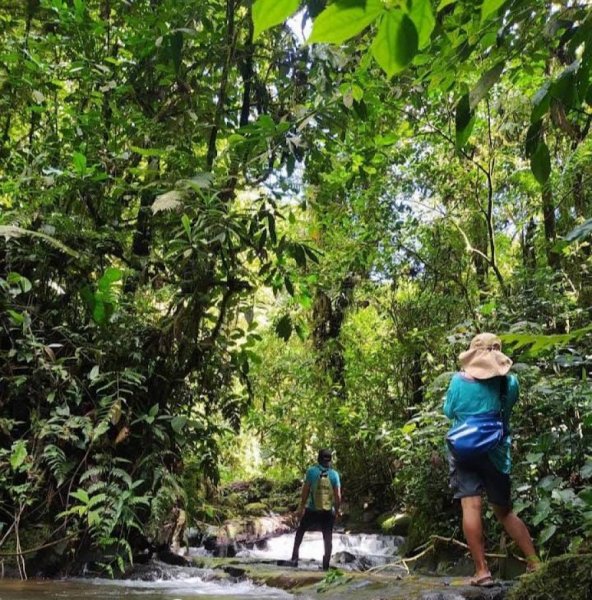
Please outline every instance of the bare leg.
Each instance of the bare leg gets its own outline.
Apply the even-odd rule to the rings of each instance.
[[[485,552],[483,536],[483,530],[481,514],[482,504],[482,500],[480,496],[461,497],[461,503],[463,515],[463,529],[466,540],[475,565],[475,579],[480,579],[491,575],[485,557]]]
[[[497,505],[491,505],[496,516],[508,534],[519,547],[527,559],[529,570],[538,567],[539,561],[529,532],[525,524],[510,508]]]

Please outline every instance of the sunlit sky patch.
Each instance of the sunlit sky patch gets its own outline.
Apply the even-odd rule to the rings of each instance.
[[[311,19],[308,18],[303,22],[305,11],[304,9],[299,11],[292,17],[288,19],[287,23],[290,28],[296,36],[302,45],[308,37],[309,37],[312,29],[312,24]]]

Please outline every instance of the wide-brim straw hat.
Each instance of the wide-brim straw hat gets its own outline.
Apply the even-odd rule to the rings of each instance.
[[[459,355],[459,359],[462,369],[471,376],[477,379],[489,379],[494,377],[507,375],[512,365],[512,360],[501,352],[501,339],[493,333],[482,333],[477,335],[472,339],[469,349]]]

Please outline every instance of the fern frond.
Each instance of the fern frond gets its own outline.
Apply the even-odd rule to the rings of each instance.
[[[106,482],[102,481],[97,481],[93,483],[87,488],[87,491],[90,496],[91,495],[96,493],[97,492],[107,489],[107,485]]]
[[[173,190],[157,196],[151,207],[153,214],[160,212],[172,210],[176,210],[182,207],[183,194],[178,191]]]
[[[49,467],[51,473],[59,486],[64,481],[67,474],[71,468],[71,463],[69,463],[63,450],[54,444],[48,444],[43,451],[43,459]]]
[[[128,473],[122,469],[118,468],[114,468],[111,472],[111,476],[120,480],[126,483],[128,489],[131,489],[133,484],[132,479]]]
[[[83,473],[80,478],[80,484],[88,479],[93,479],[102,478],[105,474],[107,470],[105,466],[101,466],[97,465],[90,468]]]

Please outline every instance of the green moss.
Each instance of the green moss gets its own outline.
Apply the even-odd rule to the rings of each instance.
[[[234,509],[241,507],[245,504],[245,497],[239,493],[233,492],[229,494],[224,498],[224,503],[225,505]]]
[[[592,596],[592,554],[584,555],[566,555],[551,559],[547,562],[535,573],[522,577],[520,581],[509,593],[507,600],[559,600],[563,599],[576,600],[589,600]]]
[[[262,516],[268,513],[268,509],[267,505],[261,502],[253,502],[245,505],[244,510],[245,514],[249,515],[258,516]]]
[[[407,535],[411,523],[411,517],[407,514],[403,513],[395,514],[387,513],[382,515],[377,519],[377,523],[382,533],[393,535]]]

